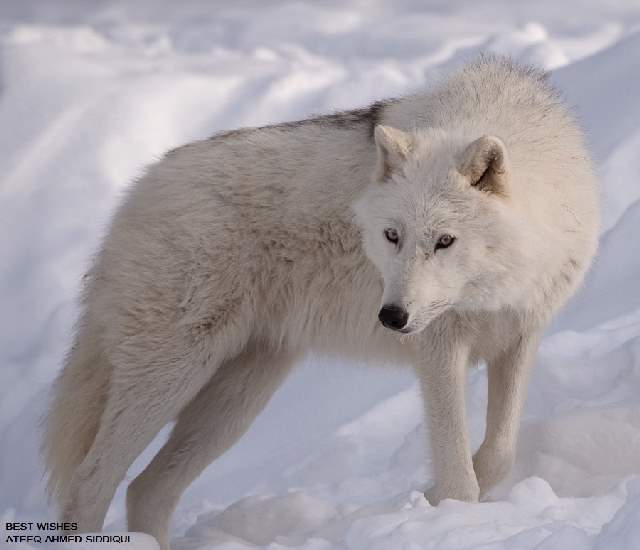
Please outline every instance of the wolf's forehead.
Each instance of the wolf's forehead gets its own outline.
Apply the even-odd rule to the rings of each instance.
[[[419,185],[412,185],[408,191],[405,202],[411,205],[411,209],[415,211],[418,215],[430,213],[445,212],[460,212],[466,210],[470,205],[470,197],[465,193],[461,193],[458,188],[444,177],[442,178],[434,178]]]
[[[420,132],[415,135],[414,147],[412,150],[411,160],[416,168],[421,169],[427,169],[439,171],[447,171],[452,165],[456,163],[458,157],[464,147],[464,141],[458,136],[450,135],[442,131],[437,131],[437,129],[432,129],[432,131],[426,133]]]
[[[427,156],[419,156],[406,164],[405,171],[406,180],[411,184],[411,189],[416,195],[425,194],[431,197],[441,197],[445,199],[449,198],[456,189],[452,181],[456,172],[456,158],[451,152],[439,154],[434,152]]]
[[[462,222],[472,216],[474,209],[471,198],[455,189],[448,189],[444,186],[425,186],[406,202],[411,212],[411,216],[418,227],[424,232],[436,231],[443,227]]]

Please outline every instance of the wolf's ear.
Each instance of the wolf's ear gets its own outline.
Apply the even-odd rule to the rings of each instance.
[[[388,177],[391,173],[398,171],[406,159],[413,145],[413,140],[409,134],[401,130],[389,126],[377,125],[374,131],[374,136],[377,149],[377,163],[374,177],[378,181],[382,181]]]
[[[482,136],[470,144],[463,153],[459,165],[459,172],[470,181],[470,185],[482,191],[502,196],[507,196],[508,160],[508,154],[504,143],[498,138],[494,136]]]

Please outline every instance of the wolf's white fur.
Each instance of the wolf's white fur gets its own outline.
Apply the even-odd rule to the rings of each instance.
[[[431,432],[435,483],[429,495],[433,502],[448,497],[474,501],[507,473],[512,462],[527,376],[543,326],[579,284],[597,247],[598,215],[596,185],[581,133],[541,73],[490,57],[464,68],[430,91],[363,110],[290,124],[233,132],[178,148],[152,167],[132,189],[116,215],[89,277],[75,345],[57,382],[43,444],[51,488],[62,508],[62,519],[79,522],[81,530],[99,530],[111,498],[131,463],[168,421],[178,419],[169,441],[128,490],[129,529],[153,534],[168,549],[168,521],[183,491],[203,469],[241,436],[303,352],[310,351],[412,363],[422,383]],[[466,429],[464,394],[466,368],[481,359],[489,364],[489,401],[485,441],[472,459]],[[377,311],[388,303],[409,313],[405,335],[381,327]],[[435,249],[439,238],[446,233],[456,238],[451,247]],[[383,236],[390,227],[399,235],[397,246]]]

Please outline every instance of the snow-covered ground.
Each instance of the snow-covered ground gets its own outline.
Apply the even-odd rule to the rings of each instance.
[[[518,460],[510,479],[495,490],[489,503],[471,504],[449,501],[432,508],[420,492],[431,480],[419,396],[410,372],[309,359],[282,388],[240,443],[206,471],[185,495],[174,517],[175,549],[339,549],[628,550],[640,548],[640,198],[640,5],[636,2],[465,0],[460,2],[403,0],[388,2],[360,0],[312,2],[99,1],[61,0],[54,2],[6,1],[0,8],[0,522],[54,519],[43,494],[37,448],[38,424],[48,389],[70,340],[80,280],[121,193],[143,167],[171,147],[228,128],[289,120],[325,111],[351,107],[421,87],[482,50],[504,53],[552,69],[554,80],[577,110],[589,136],[602,179],[603,228],[600,253],[584,288],[549,329],[541,347],[525,413]],[[471,371],[469,399],[473,443],[482,440],[486,395],[484,370]],[[107,516],[107,530],[123,530],[124,507],[122,486]],[[131,480],[162,442],[160,437],[130,471]]]

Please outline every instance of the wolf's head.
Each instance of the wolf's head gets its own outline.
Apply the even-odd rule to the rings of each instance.
[[[365,252],[385,279],[379,318],[386,327],[406,333],[417,332],[450,307],[460,310],[495,310],[512,301],[521,290],[517,280],[523,264],[522,252],[526,234],[521,219],[510,203],[510,167],[506,147],[498,137],[486,136],[470,139],[435,129],[409,133],[386,126],[377,126],[375,132],[377,163],[372,183],[354,205],[356,220],[362,232]]]

